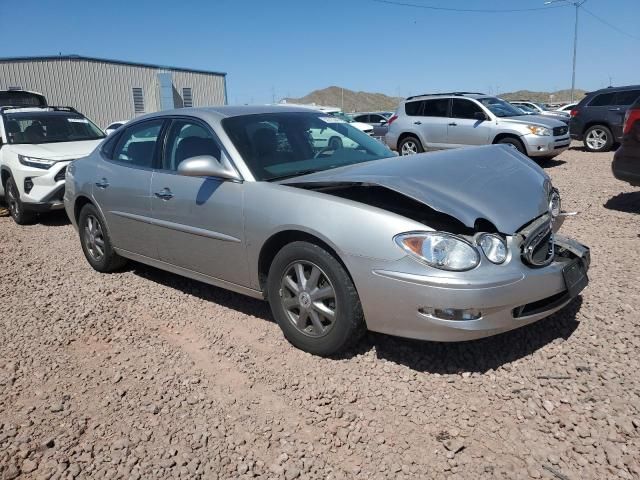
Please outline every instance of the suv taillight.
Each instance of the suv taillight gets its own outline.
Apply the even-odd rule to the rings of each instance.
[[[577,109],[572,109],[570,112],[570,116],[573,117],[574,117],[578,116],[579,112],[579,110]]]
[[[626,134],[630,133],[633,125],[636,121],[640,121],[640,108],[636,108],[634,109],[630,109],[626,111],[624,123],[623,133]]]
[[[395,115],[392,115],[389,119],[387,123],[387,125],[391,125],[398,117],[398,116],[394,114]]]

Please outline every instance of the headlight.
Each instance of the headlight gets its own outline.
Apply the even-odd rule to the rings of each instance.
[[[401,248],[417,259],[424,262],[433,267],[445,270],[456,271],[462,271],[469,270],[477,266],[480,260],[478,251],[467,241],[459,237],[443,232],[412,232],[396,236],[394,240]]]
[[[561,199],[558,191],[554,188],[550,196],[549,205],[549,211],[552,217],[555,218],[561,213]]]
[[[552,133],[551,129],[545,127],[533,125],[527,125],[526,127],[532,134],[540,136],[550,136],[553,134]]]
[[[501,264],[507,259],[507,247],[505,241],[500,236],[492,234],[484,234],[479,237],[478,238],[477,242],[483,251],[488,260],[496,264]]]
[[[21,164],[25,166],[42,169],[48,169],[57,162],[50,160],[31,157],[24,156],[22,155],[18,155],[18,159]]]

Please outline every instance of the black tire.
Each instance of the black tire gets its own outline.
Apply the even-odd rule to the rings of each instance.
[[[33,212],[26,211],[23,203],[20,199],[20,194],[13,178],[10,176],[5,185],[5,200],[11,216],[17,225],[29,225],[35,222],[37,215]]]
[[[407,155],[420,153],[424,153],[424,148],[418,138],[414,136],[406,136],[399,142],[397,150],[400,155]]]
[[[297,348],[315,355],[328,356],[344,350],[359,341],[366,330],[362,308],[358,294],[352,281],[342,265],[330,253],[318,246],[307,242],[297,241],[289,244],[282,248],[275,257],[270,267],[267,281],[268,297],[272,312],[288,341]],[[302,264],[309,269],[303,284],[312,281],[314,267],[320,270],[315,284],[299,289],[299,295],[293,294],[294,290],[284,286],[289,273],[295,271],[297,266]],[[291,308],[298,310],[298,319],[303,317],[304,302],[302,297],[307,291],[309,298],[306,309],[309,313],[304,315],[306,328],[297,325]],[[328,295],[325,300],[315,301],[312,293],[329,290],[334,295]],[[315,320],[320,319],[329,323],[323,326],[327,331],[319,333],[312,318],[315,311]],[[328,304],[329,313],[333,305],[333,322],[322,316]],[[298,302],[298,306],[285,308],[286,300]],[[323,308],[317,309],[319,302]],[[300,287],[300,279],[296,285]]]
[[[102,217],[96,208],[91,204],[87,204],[82,209],[79,216],[78,227],[81,245],[86,258],[89,263],[96,271],[104,273],[109,273],[121,268],[126,264],[127,260],[117,254],[113,249],[106,225]],[[99,237],[102,245],[97,241]],[[93,227],[97,222],[97,228]],[[101,250],[102,254],[98,255]],[[93,231],[93,235],[89,232]]]
[[[518,139],[513,137],[505,137],[507,138],[503,138],[496,143],[501,144],[506,144],[514,146],[519,152],[527,156],[527,152],[525,147],[523,143]]]
[[[586,150],[590,152],[608,152],[612,148],[614,141],[613,135],[610,129],[603,125],[593,125],[586,130],[584,134],[583,143]]]

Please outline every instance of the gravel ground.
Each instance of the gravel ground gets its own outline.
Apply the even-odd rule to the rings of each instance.
[[[76,233],[61,213],[45,217],[39,225],[18,228],[9,218],[0,218],[0,478],[282,478],[286,479],[519,478],[595,479],[640,478],[640,352],[638,271],[640,254],[640,194],[610,176],[611,154],[589,154],[573,148],[545,167],[563,194],[564,208],[582,212],[564,224],[563,231],[592,247],[591,283],[581,298],[551,318],[507,334],[466,344],[431,344],[371,334],[355,350],[337,359],[316,358],[290,347],[272,319],[266,304],[138,264],[116,274],[98,275],[84,260]]]

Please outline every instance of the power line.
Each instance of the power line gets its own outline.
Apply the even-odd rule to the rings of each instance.
[[[551,8],[562,8],[567,6],[565,5],[545,6],[520,9],[471,9],[447,7],[438,6],[412,3],[392,0],[370,0],[370,1],[383,4],[406,7],[418,8],[432,10],[456,12],[481,13],[508,13],[523,12],[547,10]]]
[[[640,37],[634,35],[625,31],[605,20],[592,12],[583,6],[581,8],[588,14],[602,23],[608,26],[616,31],[633,39],[640,40]]]

